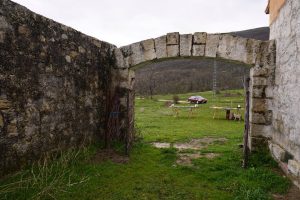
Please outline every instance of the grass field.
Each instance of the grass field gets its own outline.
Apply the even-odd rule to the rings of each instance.
[[[155,100],[136,98],[136,125],[140,139],[135,144],[128,163],[122,164],[109,161],[98,163],[90,162],[97,150],[97,146],[93,146],[78,152],[73,151],[50,163],[38,165],[0,182],[0,199],[27,199],[31,198],[40,199],[112,199],[116,200],[131,199],[166,199],[191,200],[195,199],[248,200],[272,199],[272,194],[285,193],[290,186],[290,182],[278,174],[277,164],[265,153],[254,154],[251,156],[250,167],[246,170],[241,168],[242,152],[238,145],[242,143],[243,127],[243,122],[225,120],[225,111],[218,113],[219,118],[212,119],[213,113],[209,107],[213,105],[222,106],[232,106],[243,105],[243,96],[237,94],[243,91],[229,91],[232,95],[219,94],[213,102],[211,92],[198,93],[208,99],[209,103],[200,106],[193,117],[188,117],[188,111],[183,109],[178,117],[174,117],[172,110],[165,106],[165,102],[157,101],[158,99],[171,100],[173,95],[155,96]],[[196,153],[203,155],[213,153],[219,156],[212,158],[202,157],[192,160],[192,165],[186,167],[175,163],[180,153],[172,144],[187,142],[193,139],[206,138],[227,138],[226,142],[214,142],[199,150],[186,149],[185,153]],[[151,142],[166,142],[171,144],[170,148],[159,149],[152,146]],[[181,100],[185,100],[190,94],[179,95]]]

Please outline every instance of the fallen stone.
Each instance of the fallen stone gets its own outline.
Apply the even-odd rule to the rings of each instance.
[[[290,173],[294,176],[299,177],[300,173],[300,163],[294,160],[289,160],[288,163],[288,169]]]
[[[171,147],[170,143],[156,142],[152,143],[153,146],[157,148],[170,148]]]

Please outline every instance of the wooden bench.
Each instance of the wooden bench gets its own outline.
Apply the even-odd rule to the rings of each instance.
[[[196,104],[193,106],[176,106],[173,104],[169,107],[172,108],[173,112],[175,117],[178,117],[179,115],[180,108],[181,109],[188,109],[189,111],[189,112],[188,116],[191,117],[195,114],[194,113],[193,111],[198,108],[200,107]]]
[[[222,107],[212,106],[214,107],[209,107],[214,110],[213,119],[215,119],[217,111],[220,110],[224,110],[225,112],[225,117],[227,120],[231,120],[233,117],[236,121],[236,119],[240,120],[242,119],[241,110],[243,110],[243,108],[237,107],[238,108],[226,107]],[[235,110],[237,111],[237,113],[233,113],[230,111]]]

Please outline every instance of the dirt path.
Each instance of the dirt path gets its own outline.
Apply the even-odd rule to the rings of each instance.
[[[210,153],[202,154],[198,151],[205,148],[206,148],[210,145],[214,144],[215,143],[224,143],[228,140],[225,138],[221,138],[203,137],[205,138],[197,139],[192,139],[188,142],[182,143],[174,143],[156,142],[152,143],[153,146],[157,148],[163,149],[164,148],[168,148],[172,147],[177,149],[178,151],[178,159],[176,160],[176,164],[184,166],[193,166],[192,161],[195,159],[202,158],[213,159],[216,157],[220,156],[220,154]],[[186,152],[186,151],[190,151],[191,152]]]

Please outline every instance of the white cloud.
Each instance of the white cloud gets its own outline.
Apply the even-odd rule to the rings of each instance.
[[[242,30],[264,26],[268,26],[268,16],[263,13],[268,0],[184,0],[153,0],[149,1],[143,0],[87,0],[83,1],[65,0],[13,0],[21,4],[38,13],[74,28],[82,32],[108,42],[121,46],[142,40],[159,36],[171,32],[192,33],[197,31],[214,32],[225,32]]]

